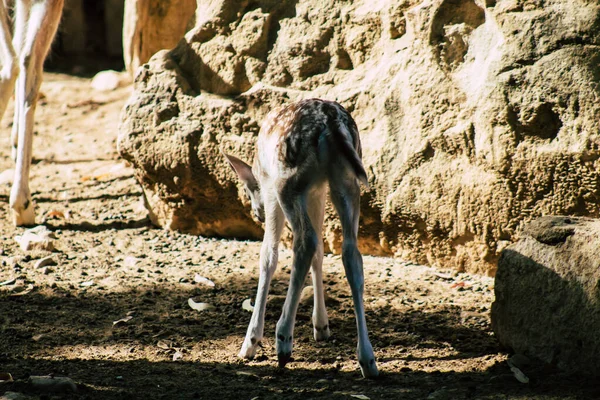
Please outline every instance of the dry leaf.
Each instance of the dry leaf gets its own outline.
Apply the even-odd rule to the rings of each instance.
[[[351,395],[351,397],[362,400],[370,400],[370,398],[369,397],[362,394],[355,394]]]
[[[134,318],[130,315],[127,316],[121,319],[114,321],[113,322],[113,326],[115,326],[119,324],[123,324],[129,321]]]
[[[242,308],[247,311],[252,312],[254,311],[254,307],[251,302],[251,299],[245,299],[242,304]]]
[[[529,383],[529,378],[518,368],[513,366],[513,367],[510,368],[513,373],[513,374],[518,381],[522,383]]]
[[[249,372],[243,371],[238,371],[237,370],[236,375],[240,376],[244,376],[256,378],[261,378],[257,375]]]
[[[34,285],[32,284],[27,285],[29,286],[17,286],[12,289],[10,296],[21,296],[25,295],[29,293],[34,290]]]
[[[102,173],[104,174],[100,174],[91,176],[83,176],[80,180],[81,182],[94,181],[105,181],[113,179],[114,177],[112,174],[108,173]]]
[[[106,102],[98,101],[91,99],[86,99],[88,100],[84,100],[74,103],[67,103],[66,106],[68,108],[77,108],[85,106],[91,106],[92,109],[96,109],[97,107],[98,106],[106,104]]]
[[[200,303],[195,302],[191,297],[189,300],[188,298],[188,305],[193,309],[197,311],[207,311],[211,310],[215,308],[214,306],[208,303],[198,302]]]
[[[205,286],[214,287],[215,287],[215,283],[209,279],[199,275],[200,274],[196,274],[194,278],[194,282],[205,285]]]
[[[56,219],[65,219],[65,215],[62,211],[58,210],[51,210],[45,214],[43,218],[46,220],[53,218]]]
[[[94,285],[94,280],[90,280],[88,281],[82,282],[78,285],[81,287],[90,287]]]
[[[455,284],[451,285],[451,288],[466,289],[470,288],[472,286],[463,281],[460,282],[454,283]]]
[[[170,350],[173,346],[172,342],[165,340],[161,340],[157,342],[157,347],[158,347],[164,350]]]
[[[12,285],[16,283],[16,278],[12,278],[14,279],[10,279],[3,282],[0,282],[0,286]]]
[[[445,280],[453,280],[454,278],[455,277],[450,274],[443,274],[438,272],[434,272],[433,275],[438,278]]]
[[[12,374],[4,372],[0,372],[0,383],[4,383],[13,382]]]
[[[41,268],[46,266],[55,265],[57,264],[53,256],[49,256],[40,259],[35,263],[34,268],[37,269]]]

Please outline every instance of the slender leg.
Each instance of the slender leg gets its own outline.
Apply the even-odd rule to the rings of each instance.
[[[1,121],[13,91],[19,70],[16,53],[12,44],[12,36],[9,25],[7,11],[5,7],[4,2],[0,0],[0,121]]]
[[[265,224],[265,233],[260,255],[260,271],[258,287],[254,309],[244,342],[238,357],[250,359],[254,358],[259,344],[263,337],[266,305],[270,283],[278,261],[278,248],[284,222],[284,215],[275,197],[265,201],[265,209],[266,213]]]
[[[13,119],[13,123],[11,131],[11,142],[12,146],[11,151],[12,159],[16,164],[18,153],[18,137],[20,122],[20,115],[22,112],[22,105],[25,99],[22,99],[24,92],[18,89],[25,76],[26,71],[22,69],[21,53],[22,55],[25,44],[25,38],[27,31],[28,21],[31,10],[31,0],[17,0],[14,12],[14,24],[13,47],[16,54],[17,67],[19,70],[19,74],[16,80],[15,95],[15,102]]]
[[[362,257],[357,246],[357,240],[359,217],[359,188],[357,180],[353,177],[344,178],[344,174],[340,173],[330,179],[331,198],[338,213],[341,221],[343,233],[342,258],[347,278],[351,287],[358,333],[358,342],[357,353],[362,374],[366,378],[373,378],[378,376],[378,372],[372,346],[369,340],[363,301],[364,281]]]
[[[10,205],[14,212],[14,220],[16,225],[30,225],[35,223],[35,215],[29,188],[29,174],[31,165],[34,115],[40,86],[42,81],[43,63],[59,23],[63,5],[63,0],[52,0],[40,1],[22,0],[17,2],[17,24],[14,43],[18,53],[21,73],[16,83],[16,122],[15,127],[17,134],[17,149],[15,175],[10,197]],[[26,14],[29,10],[26,26],[21,25],[21,17]]]
[[[323,248],[322,229],[326,196],[326,191],[324,186],[320,193],[315,193],[309,198],[308,209],[309,216],[317,236],[317,248],[311,264],[313,289],[314,289],[314,303],[312,319],[314,330],[314,337],[316,341],[327,340],[330,336],[327,311],[325,304],[324,292],[322,274],[323,254],[324,254]]]
[[[281,316],[276,327],[276,349],[280,367],[284,366],[290,360],[293,346],[293,332],[298,305],[307,274],[317,248],[317,235],[310,220],[307,210],[307,193],[288,195],[281,195],[280,200],[285,214],[292,228],[294,238],[293,243],[294,258],[289,285]]]

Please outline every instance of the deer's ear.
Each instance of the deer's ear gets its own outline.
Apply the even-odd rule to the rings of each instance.
[[[232,168],[236,173],[241,180],[250,190],[254,190],[258,187],[258,183],[254,175],[253,175],[251,167],[243,161],[236,157],[223,152],[223,154],[226,158]]]

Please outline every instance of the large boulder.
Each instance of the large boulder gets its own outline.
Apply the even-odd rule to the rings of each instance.
[[[492,327],[500,343],[516,352],[558,367],[569,372],[600,375],[600,220],[571,217],[544,217],[527,225],[520,240],[503,251],[500,257],[495,285],[496,299],[492,306]]]
[[[559,0],[516,2],[512,0],[353,1],[345,2],[308,0],[260,1],[199,0],[195,26],[173,51],[156,54],[137,76],[135,90],[123,114],[118,144],[122,156],[134,164],[156,224],[193,233],[260,237],[260,227],[253,222],[242,190],[218,151],[220,147],[251,161],[260,123],[270,109],[300,98],[319,97],[338,101],[352,113],[361,132],[364,161],[372,187],[362,196],[361,246],[363,251],[396,255],[419,262],[477,272],[493,273],[500,253],[524,222],[545,214],[599,215],[600,208],[599,151],[600,112],[596,102],[600,94],[600,4],[583,0],[567,2]],[[326,219],[325,244],[334,251],[340,246],[340,226],[330,207]]]

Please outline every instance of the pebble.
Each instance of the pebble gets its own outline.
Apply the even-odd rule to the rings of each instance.
[[[28,381],[35,389],[47,392],[58,393],[64,393],[75,392],[77,391],[77,387],[73,380],[67,377],[41,376],[30,376]]]
[[[121,78],[119,72],[112,70],[105,70],[107,71],[102,71],[96,74],[92,80],[91,84],[92,88],[98,91],[111,91],[116,89],[119,87]]]
[[[0,399],[1,400],[28,400],[33,399],[30,397],[20,393],[7,391],[4,394]]]
[[[21,236],[15,236],[15,239],[23,251],[38,250],[53,251],[55,248],[53,239],[57,237],[46,226],[41,225],[27,230]]]
[[[14,170],[12,169],[7,169],[0,173],[0,185],[8,184],[12,184],[14,175]]]

